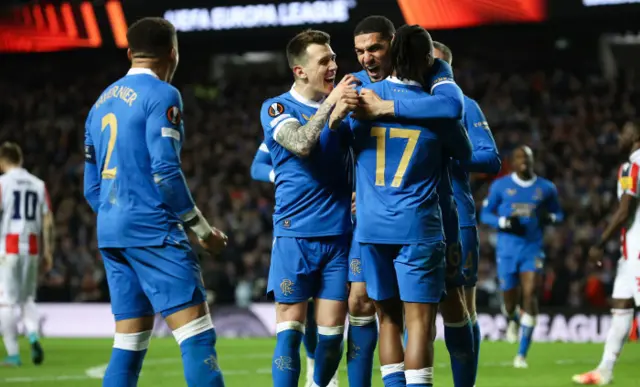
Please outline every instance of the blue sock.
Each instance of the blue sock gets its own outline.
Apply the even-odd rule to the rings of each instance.
[[[206,315],[195,320],[173,331],[174,336],[179,344],[181,352],[185,379],[187,383],[188,387],[198,387],[202,386],[213,387],[224,387],[224,381],[222,373],[219,367],[215,347],[217,337],[210,316]]]
[[[39,336],[36,332],[32,332],[27,335],[30,344],[33,344],[39,341]]]
[[[521,326],[521,339],[519,347],[518,355],[526,358],[529,349],[532,342],[532,338],[534,329],[536,324],[536,318],[526,313],[523,313],[520,320]]]
[[[433,367],[430,367],[417,370],[405,370],[406,386],[409,387],[433,387]],[[473,385],[465,385],[465,387],[470,387]]]
[[[482,336],[480,331],[479,324],[477,321],[477,316],[475,313],[472,317],[473,328],[474,342],[474,366],[476,378],[477,378],[477,373],[479,364],[479,360],[480,346],[482,340]],[[475,379],[474,382],[475,385]]]
[[[342,359],[343,347],[344,326],[332,327],[326,327],[318,326],[318,340],[315,355],[314,382],[320,386],[326,386],[331,380],[338,368]]]
[[[451,367],[455,387],[464,387],[473,386],[475,378],[475,363],[474,344],[473,329],[471,324],[467,319],[463,322],[451,324],[445,323],[444,332],[446,346],[450,355]]]
[[[138,385],[138,379],[148,347],[151,335],[151,331],[139,332],[141,333],[126,334],[116,333],[114,337],[114,343],[110,360],[103,379],[103,387],[134,387]]]
[[[274,352],[272,367],[272,378],[274,386],[291,387],[297,387],[301,370],[300,357],[300,345],[303,337],[304,327],[302,323],[294,321],[277,323],[276,346]]]
[[[348,378],[350,386],[371,387],[374,353],[378,337],[378,332],[375,314],[372,316],[361,317],[351,316],[349,318],[347,364]]]
[[[400,363],[396,364],[392,364],[386,365],[381,366],[381,371],[384,387],[405,387],[406,383],[404,367],[404,363]]]
[[[315,319],[315,307],[314,302],[310,301],[307,308],[307,314],[305,332],[303,339],[303,343],[307,354],[307,358],[314,359],[318,339],[317,334],[317,327]]]

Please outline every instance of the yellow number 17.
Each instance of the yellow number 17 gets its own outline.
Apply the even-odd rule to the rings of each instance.
[[[109,168],[109,165],[116,141],[118,129],[117,119],[114,113],[109,113],[102,117],[102,122],[101,131],[105,130],[108,125],[110,127],[110,131],[108,144],[106,157],[103,169],[101,175],[103,179],[115,179],[117,167]]]
[[[392,187],[399,187],[406,172],[407,167],[416,147],[420,134],[420,130],[412,129],[389,128],[389,138],[402,138],[407,139],[407,142],[394,177],[391,184]],[[386,134],[387,128],[381,127],[371,127],[371,136],[376,137],[376,175],[375,184],[378,186],[385,186],[386,145]]]

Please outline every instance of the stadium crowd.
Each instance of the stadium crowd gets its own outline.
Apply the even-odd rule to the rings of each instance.
[[[542,305],[570,307],[605,307],[615,272],[619,244],[612,242],[607,248],[609,258],[600,269],[586,262],[586,251],[602,230],[607,215],[616,202],[615,190],[617,166],[627,155],[620,155],[617,148],[617,132],[626,121],[637,119],[638,81],[629,73],[612,83],[596,73],[569,72],[557,69],[521,73],[492,71],[476,61],[455,60],[456,80],[467,94],[480,102],[504,160],[518,144],[529,144],[535,152],[537,172],[557,184],[566,218],[565,222],[546,234],[547,264],[540,297]],[[82,196],[83,153],[82,146],[85,116],[101,90],[126,72],[128,64],[119,52],[118,60],[110,61],[96,57],[50,55],[47,60],[19,57],[6,61],[7,69],[0,78],[0,141],[14,140],[24,148],[26,168],[47,182],[55,214],[58,241],[53,271],[41,277],[39,301],[84,302],[108,301],[106,281],[95,238],[95,217]],[[241,305],[263,300],[270,257],[273,186],[251,180],[249,167],[262,137],[258,109],[266,96],[279,94],[290,87],[290,77],[249,77],[230,84],[204,84],[199,74],[207,70],[181,61],[175,84],[181,89],[185,106],[186,140],[182,156],[183,168],[195,200],[212,225],[221,228],[230,236],[230,245],[219,259],[202,259],[205,285],[217,303],[234,303]],[[479,272],[479,306],[499,306],[493,248],[494,233],[481,227],[481,256]],[[473,181],[478,209],[486,193],[489,178],[477,175]],[[357,70],[355,61],[351,60],[342,69]],[[503,173],[508,173],[508,162],[503,162]]]

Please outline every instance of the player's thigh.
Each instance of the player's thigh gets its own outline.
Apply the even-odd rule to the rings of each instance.
[[[360,243],[361,260],[363,264],[364,278],[366,285],[366,291],[370,299],[377,301],[381,301],[398,297],[398,282],[395,274],[394,259],[397,257],[402,246],[400,245],[380,244]]]
[[[640,259],[630,259],[629,264],[629,271],[631,275],[633,282],[633,298],[636,306],[640,308]],[[640,250],[632,251],[629,257],[640,257]]]
[[[145,293],[139,280],[138,276],[123,254],[123,249],[115,248],[101,248],[100,252],[102,256],[111,300],[111,307],[116,321],[152,316],[154,313],[153,309]]]
[[[464,287],[474,287],[477,282],[479,257],[479,238],[477,228],[478,227],[473,226],[469,227],[462,227],[460,230],[460,235],[462,250],[462,270],[465,280]]]
[[[143,290],[156,313],[160,313],[165,318],[177,312],[191,308],[195,317],[201,313],[201,305],[205,303],[206,297],[201,271],[197,256],[186,239],[180,241],[168,238],[164,245],[155,247],[134,247],[125,249],[125,255],[138,277]]]
[[[433,242],[412,244],[403,246],[394,262],[401,300],[406,303],[432,303],[436,304],[441,301],[446,293],[446,282],[445,284],[446,270],[445,263],[446,247],[445,243],[441,241]]]
[[[519,271],[520,283],[522,288],[523,296],[527,297],[535,293],[537,286],[537,277],[541,274],[544,267],[545,257],[544,253],[537,250],[526,250],[519,256],[520,262],[518,270]]]
[[[269,273],[267,291],[278,303],[293,304],[305,302],[311,297],[315,297],[319,286],[320,278],[319,270],[311,256],[318,253],[315,249],[315,245],[307,239],[290,237],[275,237],[273,243]]]
[[[21,265],[21,297],[20,302],[23,303],[30,299],[35,299],[37,289],[38,273],[39,257],[36,255],[23,255],[20,257]]]
[[[320,284],[316,296],[316,300],[330,300],[342,302],[346,302],[348,297],[348,274],[349,270],[348,263],[350,238],[346,236],[338,236],[334,237],[322,238],[316,241],[317,245],[316,251],[319,251],[322,257],[313,257],[320,260],[315,260],[316,264],[320,269]]]
[[[499,281],[500,291],[506,292],[517,288],[520,283],[517,261],[514,256],[506,254],[498,254],[496,258],[497,266],[497,272]]]
[[[5,255],[0,255],[0,305],[15,305],[20,302],[21,292],[21,285],[20,280],[21,274],[20,257],[16,254],[7,254]]]
[[[616,276],[614,282],[612,294],[612,298],[615,300],[626,300],[634,298],[634,288],[636,285],[635,279],[629,265],[629,260],[622,258],[618,259]]]

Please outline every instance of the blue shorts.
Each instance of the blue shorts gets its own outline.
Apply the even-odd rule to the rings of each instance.
[[[101,248],[111,300],[112,310],[116,320],[121,320],[149,316],[160,313],[165,317],[188,307],[205,302],[206,296],[198,259],[187,240],[179,241],[173,241],[168,238],[164,245],[155,247]]]
[[[479,251],[479,238],[477,228],[476,226],[470,226],[468,227],[461,227],[460,231],[462,250],[462,256],[463,260],[462,267],[462,271],[465,278],[465,287],[472,287],[476,286],[478,275]]]
[[[542,270],[544,266],[545,257],[544,253],[537,246],[535,250],[529,249],[522,249],[519,254],[510,254],[498,255],[497,260],[497,266],[500,288],[503,291],[511,290],[519,285],[520,281],[519,274],[527,272],[538,272]]]
[[[439,303],[446,293],[445,282],[445,242],[440,241],[436,242],[403,245],[377,244],[360,243],[367,293],[372,300],[380,301],[399,296],[403,302],[430,303]]]
[[[360,243],[356,241],[354,236],[351,242],[350,250],[349,255],[349,263],[348,282],[364,282],[364,275],[361,258],[360,247]]]
[[[343,301],[347,300],[348,258],[351,235],[338,236],[311,238],[275,237],[273,244],[267,291],[274,296],[276,302],[285,303],[297,303],[306,301],[311,297],[332,300]]]

